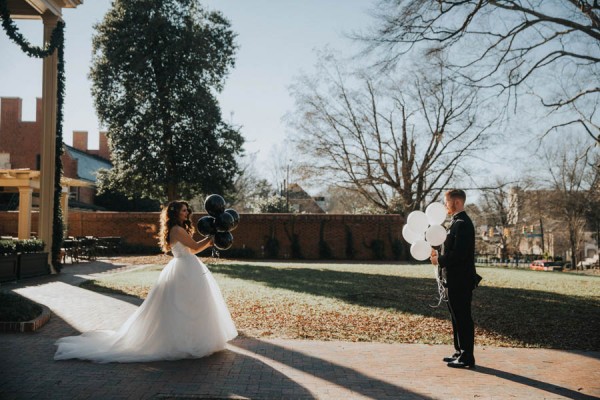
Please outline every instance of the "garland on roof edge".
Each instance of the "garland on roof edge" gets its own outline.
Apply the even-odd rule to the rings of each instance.
[[[63,153],[63,140],[62,135],[63,113],[64,96],[65,92],[64,47],[64,33],[65,23],[62,21],[58,21],[57,25],[53,30],[50,41],[44,48],[32,46],[20,32],[11,17],[6,0],[0,0],[0,13],[2,20],[2,25],[9,38],[19,45],[22,51],[31,57],[40,58],[44,58],[53,54],[56,49],[58,58],[57,69],[57,105],[56,128],[56,146],[54,186],[53,227],[53,238],[51,252],[51,257],[52,263],[58,272],[61,268],[61,263],[60,250],[62,246],[64,225],[63,225],[61,204],[60,204],[62,189],[60,181],[62,174],[62,162],[61,157]]]

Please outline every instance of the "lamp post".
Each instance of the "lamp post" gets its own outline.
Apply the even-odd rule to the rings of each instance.
[[[287,163],[286,174],[286,212],[289,213],[289,170],[290,164],[289,162]]]

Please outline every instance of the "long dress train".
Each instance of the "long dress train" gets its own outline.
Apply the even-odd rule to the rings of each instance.
[[[144,302],[117,331],[98,331],[86,332],[81,335],[61,338],[55,344],[59,346],[53,359],[58,360],[77,358],[103,363],[110,362],[135,362],[203,357],[224,349],[227,342],[237,336],[237,332],[219,288],[208,268],[193,254],[189,248],[178,242],[171,247],[174,257],[162,271],[155,285]]]

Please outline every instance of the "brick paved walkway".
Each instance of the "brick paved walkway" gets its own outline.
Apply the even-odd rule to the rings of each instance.
[[[125,364],[98,364],[75,360],[55,362],[52,358],[55,350],[54,340],[89,329],[117,328],[139,303],[138,299],[94,293],[77,287],[78,282],[96,274],[118,272],[110,263],[95,262],[65,268],[63,274],[23,282],[18,285],[3,285],[0,290],[13,290],[48,306],[54,312],[51,321],[39,331],[31,334],[0,334],[0,399],[341,399],[491,399],[590,399],[600,397],[600,352],[571,352],[541,349],[476,348],[478,367],[475,371],[449,369],[440,361],[452,350],[447,346],[369,343],[358,343],[242,338],[232,341],[227,350],[206,358],[164,362]]]

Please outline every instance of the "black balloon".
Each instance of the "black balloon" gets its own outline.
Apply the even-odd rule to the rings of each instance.
[[[231,231],[234,226],[234,218],[228,213],[227,212],[223,212],[215,218],[215,224],[217,231],[222,232],[227,232]]]
[[[208,214],[215,218],[224,212],[226,204],[224,199],[220,195],[212,194],[207,197],[204,203],[204,207]]]
[[[230,230],[228,231],[232,231],[236,229],[239,223],[240,217],[238,213],[233,209],[226,209],[224,212],[232,216],[234,221],[234,223]]]
[[[215,247],[219,250],[226,250],[230,248],[232,246],[233,242],[233,235],[229,232],[217,232],[214,237],[214,241],[213,242]]]
[[[198,232],[204,236],[209,236],[213,235],[217,233],[217,230],[215,224],[215,218],[210,216],[203,216],[198,220],[197,224],[197,228]]]

